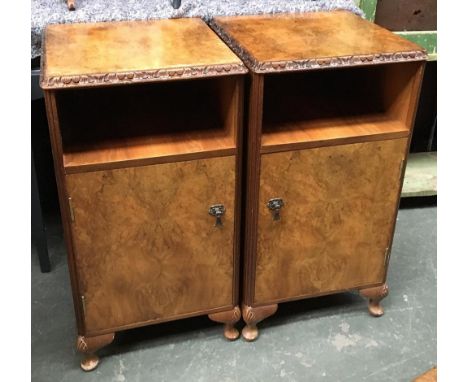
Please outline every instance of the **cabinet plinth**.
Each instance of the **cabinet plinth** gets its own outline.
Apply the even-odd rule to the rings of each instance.
[[[238,299],[238,276],[243,86],[245,66],[201,19],[179,19],[173,20],[50,26],[46,31],[41,83],[44,88],[69,265],[78,331],[78,350],[84,354],[83,370],[92,370],[100,363],[96,351],[112,342],[115,332],[135,327],[199,315],[209,315],[214,321],[225,323],[225,338],[236,339],[235,324],[241,317]]]
[[[369,312],[376,316],[383,314],[380,302],[388,290],[385,281],[407,154],[426,56],[422,48],[352,14],[340,11],[335,12],[289,15],[285,14],[215,18],[210,25],[239,56],[250,70],[248,133],[249,141],[246,161],[246,205],[243,291],[244,321],[253,323],[250,311],[268,311],[265,317],[274,313],[277,303],[352,290],[361,290],[361,294],[369,300]],[[245,328],[245,338],[251,340],[258,336],[255,323]]]

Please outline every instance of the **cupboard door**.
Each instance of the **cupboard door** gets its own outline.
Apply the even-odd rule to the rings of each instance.
[[[260,180],[258,233],[254,303],[264,303],[322,294],[383,282],[385,277],[386,253],[390,242],[400,188],[400,169],[406,152],[407,138],[401,139],[362,143],[262,155]],[[281,198],[284,204],[279,211],[279,219],[275,220],[275,214],[266,206],[270,199]]]
[[[66,180],[74,217],[72,224],[75,259],[87,333],[117,328],[131,327],[162,319],[192,314],[233,304],[234,256],[233,247],[234,223],[235,157],[225,157],[68,175]],[[209,207],[216,204],[223,204],[225,208],[221,226],[215,226],[216,219],[208,213]]]

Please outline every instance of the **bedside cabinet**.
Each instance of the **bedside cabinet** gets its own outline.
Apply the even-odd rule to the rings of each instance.
[[[258,335],[256,324],[276,311],[277,303],[358,289],[369,301],[369,312],[376,316],[384,314],[379,302],[388,292],[386,276],[407,154],[426,56],[422,48],[348,12],[339,11],[312,14],[222,17],[213,19],[211,26],[243,60],[250,70],[246,190],[244,271],[243,282],[243,317],[246,323],[242,336],[253,341]]]
[[[95,352],[112,341],[116,331],[193,316],[208,314],[211,319],[225,324],[225,338],[234,339],[239,335],[234,325],[241,317],[238,301],[241,148],[244,65],[201,19],[178,19],[172,20],[86,24],[52,25],[46,29],[41,84],[45,94],[69,264],[78,331],[77,348],[86,355],[81,364],[83,370],[92,370],[100,362]]]

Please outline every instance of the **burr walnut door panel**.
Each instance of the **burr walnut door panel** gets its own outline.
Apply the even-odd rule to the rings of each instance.
[[[68,175],[66,181],[74,216],[72,224],[74,251],[87,334],[115,328],[131,327],[179,316],[190,315],[216,308],[233,306],[234,257],[233,248],[234,223],[235,157],[225,157]],[[226,207],[221,226],[215,226],[216,219],[208,213],[209,207],[216,204],[222,204]]]
[[[259,201],[259,216],[254,303],[262,303],[280,301],[328,293],[383,282],[385,274],[387,248],[390,242],[400,190],[401,165],[406,153],[407,138],[401,139],[343,145],[262,155]],[[281,197],[284,204],[279,213],[279,220],[275,220],[273,211],[267,207],[268,200]]]

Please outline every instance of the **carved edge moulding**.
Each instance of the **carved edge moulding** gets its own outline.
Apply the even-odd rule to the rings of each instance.
[[[67,197],[61,132],[58,114],[57,93],[69,88],[107,87],[114,85],[130,85],[138,83],[179,80],[240,75],[247,73],[248,69],[241,63],[183,67],[184,68],[173,67],[166,69],[90,74],[86,73],[78,76],[43,76],[46,65],[44,53],[41,63],[41,86],[44,90],[49,126],[49,130],[53,151],[55,173],[58,187],[65,241],[67,249],[69,269],[78,335],[76,343],[77,350],[84,355],[81,365],[82,370],[90,371],[96,368],[99,363],[98,351],[112,342],[117,331],[195,316],[206,315],[212,320],[224,324],[224,337],[229,340],[236,340],[239,336],[239,332],[234,326],[241,318],[241,311],[238,305],[239,263],[239,218],[235,218],[234,241],[233,297],[229,306],[224,306],[213,309],[182,314],[164,319],[158,319],[141,322],[136,325],[130,324],[122,327],[105,329],[95,333],[87,332],[85,323],[84,310],[79,293],[79,282],[76,267],[74,246],[72,240],[71,225]],[[239,78],[236,93],[239,100],[235,102],[236,112],[235,122],[237,133],[235,157],[236,155],[235,209],[238,217],[240,212],[241,149],[242,144],[243,80]]]
[[[419,61],[427,60],[428,56],[426,50],[407,51],[361,55],[344,56],[334,57],[327,57],[312,59],[259,62],[235,39],[230,35],[213,19],[209,23],[213,29],[226,43],[244,62],[252,71],[259,74],[264,73],[311,70],[316,69],[337,68],[392,63]]]
[[[255,291],[255,279],[246,275],[254,273],[256,266],[256,256],[247,255],[244,261],[244,283],[242,313],[246,325],[242,331],[243,338],[248,341],[255,341],[259,335],[257,324],[276,313],[279,303],[305,299],[345,292],[357,291],[360,296],[368,300],[368,313],[374,317],[380,317],[385,313],[380,301],[388,296],[389,290],[387,283],[387,274],[396,223],[396,216],[398,212],[399,196],[394,209],[393,223],[390,232],[390,239],[385,260],[385,274],[381,284],[356,286],[355,288],[297,297],[274,302],[267,305],[256,305],[254,297]],[[251,79],[249,107],[249,126],[247,130],[249,145],[245,152],[249,165],[246,170],[246,179],[253,179],[260,174],[260,149],[263,102],[259,101],[263,99],[264,81],[265,74],[251,73]],[[402,163],[398,195],[400,195],[403,184],[407,158],[409,151],[418,102],[422,84],[425,62],[422,63],[413,81],[411,101],[408,110],[408,122],[410,127],[405,152],[405,158]],[[246,199],[248,219],[245,236],[249,238],[255,235],[252,231],[257,224],[258,215],[257,211],[258,207],[255,196],[259,191],[259,183],[254,181],[256,187]],[[248,240],[244,253],[256,253],[257,240]]]
[[[258,208],[257,197],[259,190],[258,178],[260,171],[261,137],[263,114],[263,102],[264,78],[270,73],[282,73],[296,71],[308,71],[318,69],[327,69],[411,62],[422,62],[412,81],[410,101],[408,105],[407,121],[409,129],[404,161],[402,163],[402,174],[404,174],[405,165],[411,139],[424,69],[424,61],[428,58],[425,49],[416,49],[370,54],[324,57],[310,59],[281,61],[259,61],[220,24],[214,19],[208,23],[212,28],[223,40],[243,61],[250,70],[250,78],[247,131],[249,146],[244,153],[247,157],[246,176],[247,182],[252,184],[252,189],[246,194],[245,221],[246,219],[245,234],[243,299],[242,313],[246,326],[242,332],[244,339],[248,341],[254,341],[258,336],[257,324],[277,311],[278,303],[314,297],[318,295],[310,295],[299,298],[286,299],[282,301],[260,302],[256,303],[254,298],[255,290],[255,278],[248,276],[255,273],[256,263],[256,243],[255,234],[258,217]],[[370,314],[376,318],[384,314],[380,301],[388,295],[388,288],[386,280],[389,256],[388,252],[385,262],[385,273],[383,278],[378,284],[361,285],[351,289],[327,292],[319,295],[329,295],[353,290],[358,291],[360,295],[368,300],[368,309]],[[391,248],[395,226],[399,197],[394,209],[393,225],[390,229],[390,239],[389,248]],[[403,176],[400,176],[399,195],[403,182]]]
[[[102,73],[68,76],[53,76],[45,77],[41,76],[40,82],[43,89],[54,89],[72,87],[86,87],[138,83],[155,82],[181,79],[202,78],[241,74],[247,73],[247,69],[241,64],[227,64],[225,65],[203,66],[196,66],[188,68],[173,68],[152,70],[124,72]]]
[[[47,66],[46,41],[46,33],[43,33],[42,40],[43,53],[40,65],[40,85],[43,90],[52,89],[107,86],[124,84],[156,82],[174,80],[203,78],[207,78],[220,76],[244,74],[248,73],[248,69],[241,63],[237,63],[213,65],[205,65],[185,67],[172,67],[166,68],[131,71],[100,73],[81,74],[62,76],[48,76],[44,75]]]

